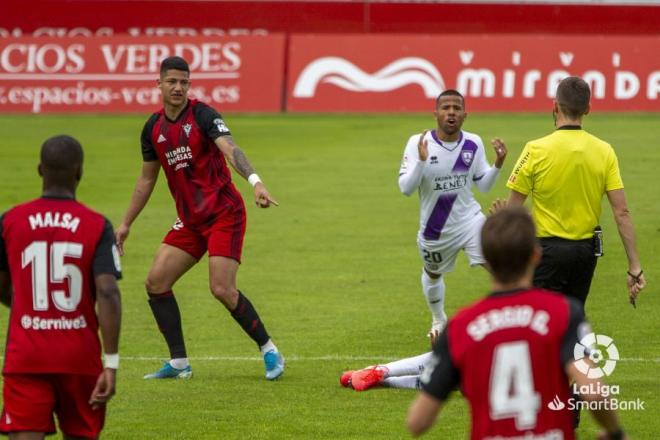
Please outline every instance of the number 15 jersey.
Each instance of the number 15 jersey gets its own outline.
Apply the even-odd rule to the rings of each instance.
[[[10,209],[0,219],[0,271],[9,272],[13,290],[5,359],[3,373],[50,373],[99,374],[101,370],[101,352],[95,308],[96,290],[94,277],[102,273],[121,277],[118,254],[115,246],[112,225],[101,215],[72,199],[43,197]]]

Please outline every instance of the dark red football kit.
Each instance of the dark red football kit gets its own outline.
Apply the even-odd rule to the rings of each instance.
[[[191,98],[184,109],[175,121],[168,120],[163,109],[151,116],[144,126],[141,138],[143,161],[159,161],[165,173],[170,191],[174,199],[179,218],[163,241],[189,253],[199,260],[208,249],[210,256],[225,256],[240,261],[246,224],[245,208],[241,195],[231,181],[231,174],[223,155],[214,142],[218,137],[231,135],[221,116],[213,108]]]
[[[13,290],[4,366],[4,410],[0,420],[0,432],[26,430],[54,432],[53,411],[57,412],[63,431],[70,435],[89,435],[102,429],[104,411],[93,411],[87,403],[97,378],[102,370],[98,324],[95,308],[96,297],[95,276],[101,274],[121,275],[112,226],[104,217],[72,199],[44,197],[15,207],[0,217],[0,271],[9,273]]]
[[[574,438],[572,411],[567,408],[559,410],[552,409],[552,400],[567,402],[570,396],[565,367],[573,358],[573,348],[580,338],[578,332],[584,320],[581,304],[560,294],[539,289],[530,289],[495,293],[461,311],[451,320],[434,348],[434,353],[428,373],[422,376],[422,390],[443,402],[458,385],[470,404],[472,417],[472,439],[533,438]]]

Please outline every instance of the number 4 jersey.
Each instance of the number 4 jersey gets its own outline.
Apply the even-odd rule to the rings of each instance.
[[[564,367],[573,360],[574,345],[579,341],[578,331],[585,331],[583,311],[578,303],[560,294],[539,289],[529,289],[495,293],[458,313],[450,322],[434,348],[434,355],[421,380],[423,390],[443,402],[458,385],[471,406],[473,439],[574,439],[572,412],[567,408],[558,408],[550,403],[554,401],[568,402],[569,397],[569,383]]]
[[[13,290],[4,369],[3,373],[53,373],[98,374],[101,370],[100,345],[95,307],[95,275],[110,274],[121,277],[118,255],[110,222],[101,215],[72,199],[44,197],[15,207],[0,217],[0,271],[9,272]]]

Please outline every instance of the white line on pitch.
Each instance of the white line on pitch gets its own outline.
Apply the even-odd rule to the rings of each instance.
[[[284,353],[287,361],[377,361],[401,359],[405,357],[395,355],[391,356],[355,356],[337,355],[315,356],[307,356],[287,355]],[[262,361],[262,357],[250,356],[203,356],[199,357],[189,357],[189,361]],[[167,358],[163,356],[122,356],[121,360],[138,361],[161,361]],[[620,362],[641,363],[660,363],[660,358],[621,358]]]

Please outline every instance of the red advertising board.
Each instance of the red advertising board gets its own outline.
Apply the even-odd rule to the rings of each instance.
[[[349,111],[372,112],[429,111],[433,106],[433,100],[443,89],[456,88],[468,98],[467,107],[471,111],[549,111],[557,83],[568,75],[582,76],[592,87],[592,107],[599,111],[660,111],[660,36],[600,36],[460,35],[433,36],[405,35],[356,35],[295,35],[290,38],[288,77],[287,109],[291,111]]]
[[[285,37],[280,35],[238,37],[148,38],[115,37],[100,38],[0,38],[0,112],[150,112],[160,106],[160,93],[156,86],[160,61],[170,55],[182,56],[190,63],[192,84],[191,95],[204,101],[222,111],[280,111],[282,107],[282,87],[284,71]]]
[[[1,0],[0,5],[0,36],[105,36],[125,33],[139,37],[149,36],[252,35],[274,32],[289,33],[443,33],[513,33],[650,34],[657,34],[660,27],[660,6],[652,0],[367,0],[205,0],[201,1],[179,0],[121,0],[117,1],[83,0]]]

